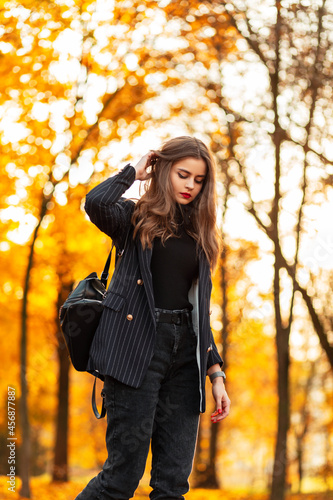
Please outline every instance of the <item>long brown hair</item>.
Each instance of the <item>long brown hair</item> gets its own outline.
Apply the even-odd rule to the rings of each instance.
[[[158,236],[164,243],[170,236],[175,236],[177,208],[170,179],[171,166],[178,160],[190,157],[204,160],[207,167],[206,176],[201,190],[190,206],[179,206],[186,214],[190,209],[190,226],[189,232],[203,250],[212,268],[216,265],[219,253],[219,244],[216,223],[215,163],[211,153],[205,144],[197,138],[186,136],[181,136],[167,141],[160,150],[154,150],[157,161],[152,165],[151,176],[145,185],[145,192],[136,205],[132,217],[132,222],[135,226],[134,237],[138,234],[143,247],[151,248],[153,239]]]

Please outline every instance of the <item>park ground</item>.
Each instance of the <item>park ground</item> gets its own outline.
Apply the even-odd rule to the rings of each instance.
[[[65,483],[51,483],[49,477],[45,476],[31,479],[31,500],[74,500],[76,496],[82,489],[86,483],[79,481],[73,481]],[[211,489],[192,489],[186,496],[186,500],[269,500],[269,494],[257,494],[249,492],[230,492],[219,489],[209,490]],[[20,479],[16,480],[15,491],[9,491],[6,476],[0,476],[0,496],[1,500],[22,500],[26,497],[19,497],[20,483]],[[285,500],[333,500],[333,491],[325,492],[287,495]],[[135,495],[134,500],[148,500],[150,488],[142,487]]]

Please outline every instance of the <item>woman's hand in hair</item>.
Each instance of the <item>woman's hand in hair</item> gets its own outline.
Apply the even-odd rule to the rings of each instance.
[[[152,159],[153,161],[156,157],[155,153],[152,151],[150,151],[140,159],[140,160],[134,167],[136,171],[136,179],[142,181],[149,179],[151,175],[149,171],[147,173],[147,169],[152,166]]]

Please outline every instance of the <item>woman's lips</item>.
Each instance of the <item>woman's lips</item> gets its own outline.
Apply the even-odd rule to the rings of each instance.
[[[192,196],[188,193],[180,193],[181,195],[182,196],[187,199],[188,199]]]

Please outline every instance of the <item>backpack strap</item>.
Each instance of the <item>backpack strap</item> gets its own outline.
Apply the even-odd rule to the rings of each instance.
[[[109,276],[109,272],[111,260],[112,252],[115,245],[112,242],[112,246],[105,264],[103,272],[102,272],[100,281],[104,285],[105,289],[107,285],[107,281]]]
[[[101,393],[102,398],[102,402],[101,411],[99,412],[97,408],[96,399],[96,385],[97,377],[95,377],[95,380],[93,385],[92,396],[92,407],[94,414],[97,419],[101,419],[105,417],[106,413],[105,402],[105,395],[103,391],[103,389]]]
[[[106,289],[107,285],[107,281],[109,276],[109,271],[111,262],[111,258],[113,249],[115,245],[113,241],[112,246],[105,264],[100,280],[105,287]],[[119,249],[116,254],[116,265],[115,270],[119,266],[121,258],[125,250],[129,235],[130,231],[130,225],[129,228],[126,234],[125,243],[124,241],[123,249]]]

